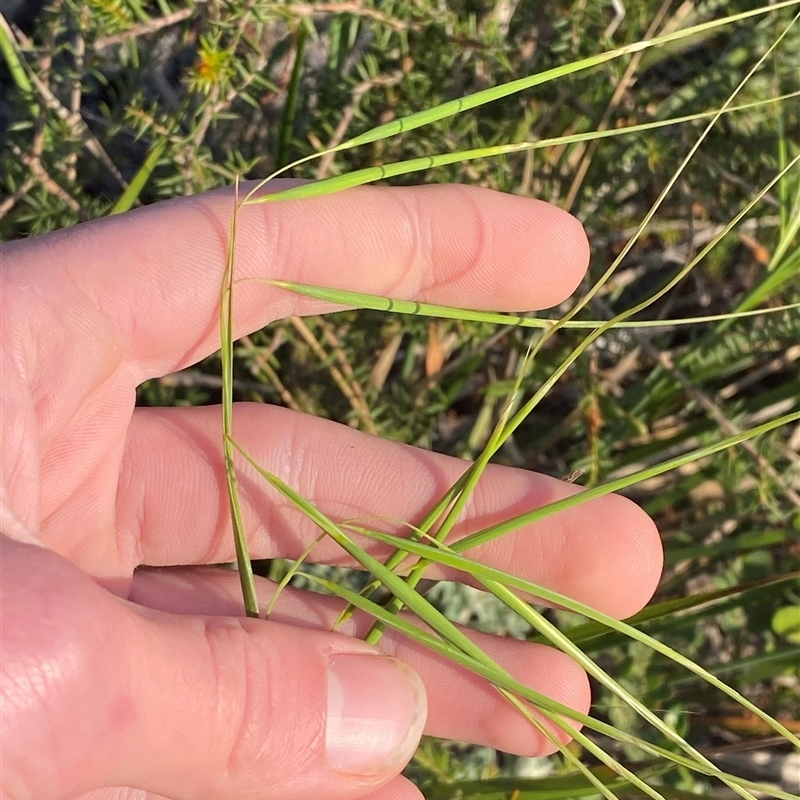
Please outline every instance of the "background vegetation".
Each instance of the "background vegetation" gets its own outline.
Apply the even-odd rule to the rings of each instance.
[[[3,3],[25,70],[14,74],[14,54],[5,53],[0,104],[0,235],[6,239],[30,235],[130,207],[231,183],[237,174],[261,178],[278,167],[385,122],[467,93],[759,3],[680,0],[558,0],[331,2],[60,0],[48,3]],[[658,521],[668,563],[654,609],[643,616],[642,628],[698,661],[798,733],[800,720],[800,425],[637,485],[630,493]],[[503,448],[497,460],[593,486],[800,407],[800,313],[786,313],[665,329],[613,330],[598,340]],[[280,404],[409,443],[468,458],[476,456],[487,440],[523,359],[528,339],[518,328],[362,312],[276,323],[236,344],[235,388],[239,398]],[[425,129],[307,164],[293,174],[314,179],[421,155],[617,127],[718,108],[795,12],[790,9],[666,48],[648,51],[489,105]],[[797,99],[722,118],[654,219],[590,309],[594,318],[607,318],[651,294],[695,255],[800,148],[800,103]],[[546,199],[572,210],[586,226],[594,250],[590,279],[596,279],[620,251],[701,131],[700,123],[435,169],[403,181],[464,182]],[[618,635],[589,630],[566,612],[547,613],[595,659],[695,745],[732,772],[754,770],[750,747],[762,752],[763,776],[797,792],[800,773],[769,729],[708,693],[704,684],[649,650]],[[795,168],[680,286],[651,309],[649,317],[668,319],[800,301],[800,176]],[[522,761],[485,749],[426,741],[409,771],[432,797],[513,797],[519,782],[458,783],[506,776],[559,774],[559,759]],[[518,637],[531,632],[498,604],[474,591],[443,583],[429,595],[456,621]],[[140,403],[160,405],[220,402],[219,360],[212,358],[192,369],[141,386]],[[736,101],[763,100],[800,89],[800,31],[794,31]],[[538,387],[579,341],[579,331],[561,331],[528,367],[523,389]],[[600,700],[594,713],[648,738],[638,719],[620,704]],[[708,788],[698,776],[676,770],[663,778],[673,796]],[[614,754],[626,764],[640,757],[617,746]],[[275,575],[283,565],[262,563],[261,571]]]

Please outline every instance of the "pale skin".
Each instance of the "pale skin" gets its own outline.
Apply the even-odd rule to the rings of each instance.
[[[331,634],[341,602],[287,589],[270,621],[244,618],[237,574],[202,566],[234,559],[220,446],[219,408],[133,408],[140,382],[184,368],[218,349],[218,305],[233,194],[227,190],[168,203],[2,247],[0,526],[2,530],[2,769],[2,800],[89,798],[93,800],[296,798],[413,800],[422,796],[400,773],[422,733],[468,740],[531,756],[553,750],[489,685],[388,631],[379,648],[411,667],[423,682],[428,706],[404,703],[406,739],[371,767],[342,770],[326,752],[327,670],[332,660],[364,667],[362,686],[370,685],[370,665],[391,663],[361,641],[370,620],[358,616]],[[362,189],[322,198],[256,206],[242,212],[237,243],[237,277],[274,278],[451,305],[511,311],[547,308],[571,295],[586,270],[589,246],[576,220],[545,203],[464,186]],[[235,407],[234,434],[248,451],[334,519],[374,516],[416,521],[463,471],[463,463],[264,404]],[[650,599],[661,573],[661,548],[655,526],[639,508],[621,497],[607,496],[478,548],[469,555],[624,618]],[[530,472],[490,466],[453,535],[457,537],[579,490],[576,486]],[[523,642],[477,634],[473,637],[520,680],[583,712],[590,707],[587,679],[580,668],[560,652]],[[319,532],[246,469],[241,469],[245,522],[252,558],[296,557]],[[234,335],[238,337],[283,316],[326,312],[324,305],[255,281],[237,284]],[[314,560],[347,562],[331,541],[314,550]],[[266,605],[275,587],[258,579],[259,600]],[[414,686],[414,676],[398,678],[398,693]]]

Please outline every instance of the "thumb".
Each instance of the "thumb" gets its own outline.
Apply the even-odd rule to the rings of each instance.
[[[414,752],[425,722],[426,702],[422,682],[409,667],[350,637],[251,619],[181,617],[144,609],[112,596],[55,553],[6,540],[3,550],[0,601],[2,612],[2,664],[3,798],[68,797],[104,786],[132,786],[180,800],[238,798],[355,798],[387,783],[400,772]]]

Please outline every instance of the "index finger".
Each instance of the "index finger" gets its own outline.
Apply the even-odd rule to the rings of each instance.
[[[399,188],[362,187],[326,197],[254,205],[244,209],[237,225],[236,278],[273,278],[451,305],[516,311],[544,308],[564,300],[576,287],[588,266],[588,244],[578,221],[547,203],[481,189],[454,185]],[[32,386],[44,386],[62,399],[62,408],[91,391],[92,382],[85,365],[85,353],[92,353],[92,370],[122,370],[132,384],[185,367],[219,348],[218,320],[220,289],[235,198],[231,189],[155,205],[5,247],[4,274],[8,331],[25,338],[15,343],[28,359]],[[279,317],[324,312],[326,305],[262,283],[239,283],[234,318],[236,338]]]

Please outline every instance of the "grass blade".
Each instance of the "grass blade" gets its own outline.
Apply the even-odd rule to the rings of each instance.
[[[770,98],[738,106],[734,106],[620,128],[572,134],[533,141],[526,141],[427,156],[361,169],[254,198],[252,192],[246,197],[245,204],[287,201],[326,195],[379,181],[408,175],[412,173],[463,162],[585,142],[638,134],[666,127],[712,118],[711,126],[722,114],[751,110],[758,106],[771,104],[798,96],[799,92],[792,92],[778,98]],[[676,172],[675,181],[681,172]],[[668,186],[664,194],[672,187]]]
[[[544,588],[506,572],[489,567],[458,555],[469,548],[463,545],[470,537],[448,546],[443,544],[429,545],[374,531],[368,535],[378,540],[430,561],[470,574],[481,582],[494,581],[506,587],[514,588],[540,598],[550,604],[563,607],[624,634],[674,661],[727,695],[761,719],[782,736],[799,748],[800,740],[788,729],[702,667],[656,639],[621,621],[615,619],[560,593]]]
[[[257,618],[260,614],[253,572],[242,514],[235,469],[233,448],[231,444],[233,409],[233,351],[232,322],[235,256],[235,242],[239,203],[235,202],[229,233],[227,260],[221,288],[220,309],[220,328],[222,379],[223,450],[226,478],[237,563],[246,615]],[[238,201],[238,182],[236,192]]]
[[[556,325],[560,320],[530,317],[504,313],[490,312],[412,301],[331,288],[279,280],[245,279],[261,281],[300,295],[324,301],[338,306],[402,314],[494,324],[536,329],[547,329]],[[795,310],[800,308],[800,302],[766,308],[721,314],[673,319],[622,321],[615,323],[614,328],[630,329],[651,328],[668,328],[738,319]],[[593,330],[607,325],[609,320],[569,320],[560,327],[571,329],[586,329]]]
[[[167,144],[166,139],[162,139],[153,146],[145,160],[126,189],[116,202],[109,214],[112,215],[126,212],[131,209],[139,197],[157,164]]]

